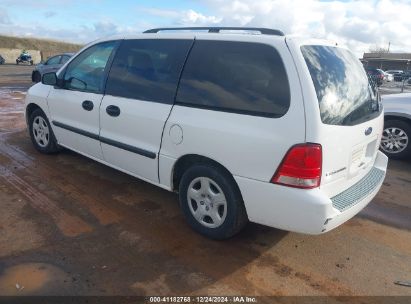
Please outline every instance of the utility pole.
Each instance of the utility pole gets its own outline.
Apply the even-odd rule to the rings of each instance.
[[[389,54],[390,51],[390,45],[391,43],[389,41],[388,45],[388,49],[387,50]]]

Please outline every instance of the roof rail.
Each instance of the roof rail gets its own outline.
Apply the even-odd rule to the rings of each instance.
[[[266,28],[246,27],[171,27],[167,28],[156,28],[147,30],[142,33],[157,33],[161,31],[166,31],[187,30],[193,30],[191,31],[200,30],[206,30],[210,33],[218,33],[223,30],[227,30],[232,31],[230,30],[247,31],[256,31],[261,33],[262,34],[269,35],[284,36],[283,32],[279,30]]]

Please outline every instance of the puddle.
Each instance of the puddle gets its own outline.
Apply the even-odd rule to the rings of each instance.
[[[26,92],[23,88],[19,89],[15,88],[8,88],[3,87],[1,88],[0,89],[0,99],[17,100],[22,100],[25,98]]]
[[[63,283],[67,278],[66,273],[60,269],[52,265],[43,263],[27,263],[7,268],[0,277],[0,295],[4,296],[36,294],[37,293],[41,293],[49,288],[50,283],[55,286],[55,283]]]
[[[21,87],[0,87],[0,115],[1,119],[0,124],[0,131],[13,131],[18,130],[24,127],[24,119],[22,119],[24,114],[24,101],[26,94],[25,88]]]
[[[21,91],[25,92],[31,87],[26,85],[27,86],[1,86],[0,90],[1,89],[16,91]]]

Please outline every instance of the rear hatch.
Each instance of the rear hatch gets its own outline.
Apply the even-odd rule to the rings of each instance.
[[[307,141],[312,141],[322,145],[323,157],[321,184],[320,188],[330,197],[332,197],[348,188],[363,178],[371,169],[374,163],[379,146],[383,124],[382,106],[376,89],[369,81],[362,64],[354,54],[347,49],[328,45],[301,45],[300,49],[309,72],[309,76],[312,81],[315,93],[311,94],[311,102],[307,104],[316,107],[315,116],[311,119],[307,117],[307,124],[311,123],[315,126],[307,126]]]

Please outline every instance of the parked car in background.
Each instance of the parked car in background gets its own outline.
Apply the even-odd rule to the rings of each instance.
[[[56,55],[49,58],[44,62],[41,63],[37,65],[36,66],[32,73],[32,81],[37,83],[41,81],[41,78],[43,74],[51,72],[57,72],[59,68],[65,64],[74,54],[75,53],[64,53],[62,54]]]
[[[379,71],[383,73],[384,75],[384,80],[388,82],[392,82],[394,79],[393,75],[386,72],[380,69],[376,69]]]
[[[374,68],[368,67],[365,68],[365,69],[369,77],[370,78],[379,86],[383,84],[385,78],[385,74],[382,70]]]
[[[5,63],[5,59],[0,55],[0,64],[4,64]]]
[[[387,70],[386,73],[392,74],[394,79],[394,81],[398,82],[403,80],[404,76],[404,71],[402,70]]]
[[[384,72],[394,75],[397,74],[400,74],[404,72],[403,70],[388,70]]]
[[[212,239],[225,239],[237,233],[250,221],[290,231],[319,235],[331,230],[348,220],[363,209],[379,191],[385,177],[388,159],[379,149],[384,116],[378,92],[371,90],[367,75],[358,57],[346,48],[327,41],[287,37],[280,31],[272,29],[198,27],[209,32],[186,32],[191,28],[153,29],[137,35],[102,39],[89,44],[56,73],[43,74],[42,82],[32,86],[27,93],[25,111],[30,137],[35,148],[41,153],[55,153],[62,146],[170,191],[178,192],[182,213],[193,229]],[[261,34],[244,34],[246,30]]]
[[[411,79],[411,70],[407,70],[409,71],[405,71],[403,75],[403,80],[404,80],[406,81]]]
[[[400,82],[405,81],[407,81],[410,77],[411,79],[411,71],[405,71],[398,73],[394,74],[394,81]]]
[[[411,93],[404,93],[400,94],[383,95],[382,97],[385,115],[385,121],[380,148],[391,158],[396,159],[402,159],[409,158],[411,154]]]
[[[34,65],[33,64],[32,56],[29,53],[24,50],[19,56],[16,60],[16,63],[17,65],[21,63],[29,63],[30,65]]]

